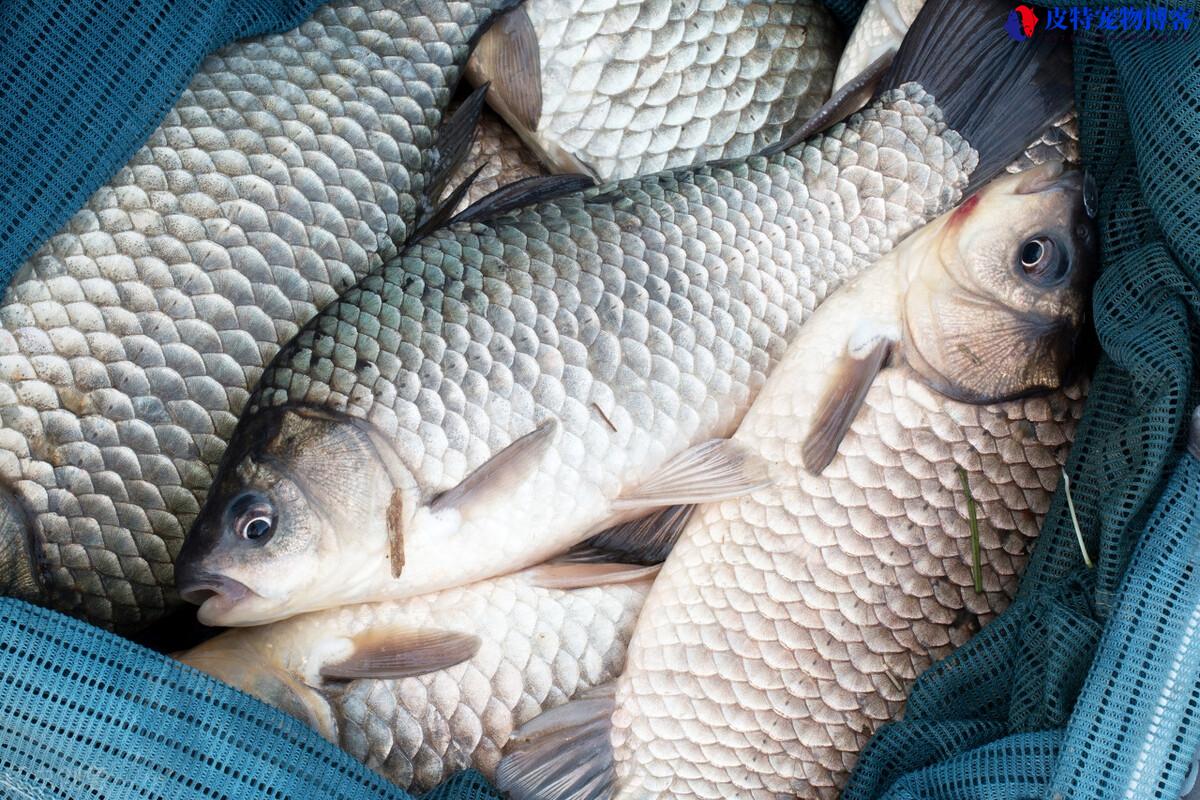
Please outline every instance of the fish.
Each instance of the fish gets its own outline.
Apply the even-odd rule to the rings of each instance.
[[[925,0],[867,0],[839,59],[833,81],[834,91],[850,83],[858,76],[865,72],[873,62],[890,54],[894,54],[924,5]]]
[[[207,58],[162,124],[114,177],[25,264],[0,306],[0,590],[70,612],[104,626],[131,631],[159,617],[179,602],[173,587],[173,561],[212,481],[219,459],[254,385],[279,348],[325,305],[397,252],[442,176],[436,163],[469,129],[437,133],[474,41],[513,0],[340,0],[321,7],[297,29],[233,43]]]
[[[790,126],[801,124],[827,101],[842,37],[838,27],[820,0],[707,0],[528,0],[484,36],[468,65],[467,77],[477,86],[489,84],[489,102],[523,138],[551,171],[588,174],[600,181],[617,180],[717,159],[744,157],[782,139]]]
[[[419,240],[318,315],[272,362],[247,405],[205,504],[176,561],[178,588],[205,625],[253,625],[338,605],[417,595],[542,563],[599,531],[619,526],[635,541],[645,529],[641,518],[665,509],[742,493],[763,479],[728,440],[770,371],[813,308],[914,229],[955,205],[982,176],[996,173],[1070,101],[1069,49],[1052,38],[985,47],[981,65],[977,40],[993,43],[1002,5],[939,2],[927,6],[896,60],[896,74],[875,103],[819,135],[754,156],[573,191],[512,209],[490,204]],[[935,101],[942,80],[957,88]]]
[[[656,568],[608,565],[598,584],[565,587],[563,580],[579,582],[579,570],[544,581],[536,569],[410,599],[317,612],[265,626],[233,629],[175,656],[180,660],[299,718],[394,784],[423,793],[459,770],[471,767],[490,777],[513,730],[533,717],[616,677],[624,662],[625,648]]]
[[[767,468],[770,484],[749,494],[697,508],[667,558],[638,619],[622,676],[587,700],[553,709],[517,732],[497,772],[496,786],[512,800],[628,798],[836,798],[870,733],[900,713],[909,686],[934,660],[948,655],[1009,603],[1068,455],[1085,394],[1086,378],[1074,376],[1076,343],[1083,333],[1091,283],[1096,271],[1096,234],[1084,209],[1082,175],[1051,162],[1024,173],[1002,177],[958,208],[914,234],[817,309],[770,378],[733,438]]]
[[[833,83],[834,93],[872,74],[872,65],[888,62],[898,49],[901,42],[926,1],[924,0],[867,0],[838,63]],[[1017,173],[1050,161],[1063,161],[1077,165],[1081,163],[1077,112],[1072,107],[1035,141],[1030,143],[1022,154],[1005,168],[1009,173]]]
[[[502,188],[528,178],[545,177],[547,173],[535,156],[523,143],[513,130],[495,113],[485,109],[480,113],[470,148],[457,169],[446,183],[448,187],[460,187],[470,178],[467,190],[453,211],[461,212]],[[457,109],[455,105],[448,111],[452,114]]]

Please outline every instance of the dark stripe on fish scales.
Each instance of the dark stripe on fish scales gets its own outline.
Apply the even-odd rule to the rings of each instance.
[[[194,594],[210,624],[252,624],[331,605],[425,592],[538,563],[594,533],[662,508],[741,494],[762,481],[752,461],[720,438],[732,431],[798,327],[827,294],[1005,165],[1070,103],[1071,93],[1060,40],[997,45],[995,32],[1009,11],[1002,3],[961,4],[936,0],[919,19],[878,99],[847,122],[783,152],[632,179],[513,211],[486,222],[454,225],[420,240],[331,305],[284,349],[265,373],[242,425],[317,408],[345,417],[316,432],[304,448],[287,452],[270,440],[257,452],[235,445],[179,560],[181,591],[196,573],[218,571],[251,587],[256,596],[239,599]],[[269,540],[248,541],[226,511],[247,493],[263,498],[275,520]],[[385,508],[396,491],[403,492],[405,565],[398,579],[391,574]],[[341,455],[355,471],[339,470],[317,454],[352,438],[359,448]],[[358,358],[369,358],[379,369],[365,380],[352,369]],[[487,302],[465,303],[467,288],[482,292]],[[607,410],[611,427],[592,411],[593,402]]]

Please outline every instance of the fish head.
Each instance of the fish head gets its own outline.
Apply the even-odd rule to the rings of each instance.
[[[347,588],[364,579],[369,563],[386,563],[390,553],[389,530],[393,483],[368,425],[361,420],[305,409],[286,408],[261,411],[241,424],[223,460],[214,485],[176,560],[176,582],[182,599],[199,605],[198,617],[203,624],[230,626],[262,624],[331,605],[331,596],[346,597]]]
[[[898,253],[900,263],[906,265],[908,285],[904,300],[903,351],[907,360],[935,390],[958,401],[982,404],[1003,401],[1057,389],[1068,380],[1077,341],[1084,327],[1091,285],[1097,270],[1097,235],[1084,206],[1084,176],[1056,161],[993,181],[914,240],[908,253]]]
[[[276,661],[264,647],[255,646],[253,631],[248,638],[241,636],[242,631],[232,631],[220,635],[185,652],[173,654],[175,659],[193,668],[201,671],[279,709],[314,728],[327,740],[337,743],[338,725],[329,701],[319,690],[303,682],[298,676]]]

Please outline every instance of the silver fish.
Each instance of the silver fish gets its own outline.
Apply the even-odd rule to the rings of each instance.
[[[838,64],[834,81],[835,92],[869,71],[872,64],[891,53],[895,53],[926,0],[867,0]],[[1077,115],[1073,109],[1057,120],[1037,141],[1030,144],[1022,155],[1006,168],[1008,172],[1015,173],[1051,161],[1065,161],[1071,164],[1081,164]]]
[[[867,0],[838,63],[833,83],[835,90],[844,86],[866,71],[871,64],[887,54],[897,51],[901,42],[924,5],[925,0]]]
[[[627,798],[835,798],[871,731],[897,715],[914,678],[1007,605],[1059,477],[1081,409],[1081,387],[1067,379],[1095,265],[1095,239],[1082,206],[1082,176],[1054,164],[999,180],[967,203],[912,236],[820,307],[779,364],[733,438],[766,464],[771,484],[748,495],[699,508],[668,558],[639,618],[623,674],[607,692],[548,713],[517,734],[496,778],[512,800]],[[974,557],[970,516],[977,513],[980,557]]]
[[[475,37],[509,0],[343,0],[323,7],[296,30],[231,44],[209,58],[145,146],[30,260],[0,306],[0,479],[4,588],[109,625],[128,627],[151,620],[178,601],[172,588],[173,558],[198,510],[251,388],[278,349],[326,304],[395,251],[413,224],[436,157],[435,132]]]
[[[819,0],[783,0],[755,2],[736,0],[529,0],[485,35],[468,65],[468,78],[478,86],[490,81],[489,101],[553,171],[586,173],[601,180],[619,179],[717,159],[746,156],[780,140],[789,124],[805,122],[828,98],[840,40],[834,21]]]
[[[623,665],[626,646],[654,570],[632,570],[618,583],[573,589],[540,586],[534,574],[517,574],[407,600],[334,609],[265,626],[231,630],[176,657],[298,717],[371,768],[403,788],[424,792],[462,768],[474,767],[490,777],[513,730],[535,716],[614,678]]]
[[[485,221],[462,222],[419,241],[319,315],[271,364],[249,405],[206,504],[178,559],[177,579],[206,624],[247,625],[336,605],[415,595],[540,563],[604,528],[636,520],[657,509],[739,494],[762,480],[724,438],[730,434],[806,317],[836,286],[860,272],[907,233],[957,202],[977,176],[997,170],[1070,100],[1062,48],[1051,39],[986,48],[984,66],[973,48],[955,55],[955,42],[994,41],[1000,3],[963,5],[939,0],[922,35],[910,36],[898,59],[898,85],[886,87],[877,102],[826,133],[774,153],[634,179],[535,204]],[[967,95],[936,100],[908,70],[951,82]],[[969,99],[995,88],[993,78],[1006,88],[995,103],[980,104]],[[988,125],[972,115],[983,108],[1004,116],[1006,125]],[[977,123],[1003,140],[970,138]]]

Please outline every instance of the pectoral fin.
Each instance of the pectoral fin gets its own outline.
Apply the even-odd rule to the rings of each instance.
[[[397,679],[424,674],[451,667],[473,657],[480,647],[480,639],[473,635],[441,630],[393,630],[371,630],[353,639],[353,652],[346,658],[336,663],[323,666],[320,671],[321,677],[330,680],[379,679]]]
[[[836,364],[826,395],[821,400],[802,448],[801,456],[805,467],[812,474],[820,474],[833,459],[876,376],[885,363],[893,345],[893,339],[878,337],[861,346],[849,349]]]
[[[615,510],[649,510],[671,505],[695,504],[740,496],[768,484],[766,465],[754,454],[730,439],[713,439],[692,447],[669,460],[654,477],[624,493],[612,503]]]
[[[870,101],[896,55],[896,50],[891,50],[882,55],[866,67],[864,71],[843,86],[809,118],[798,129],[786,130],[780,141],[763,149],[762,155],[770,155],[784,151],[829,128],[861,109]]]
[[[430,502],[429,509],[435,513],[453,511],[465,516],[470,516],[471,508],[503,501],[536,469],[553,443],[559,426],[557,419],[551,418],[539,425],[534,431],[519,438],[498,452],[454,487],[439,495]]]

